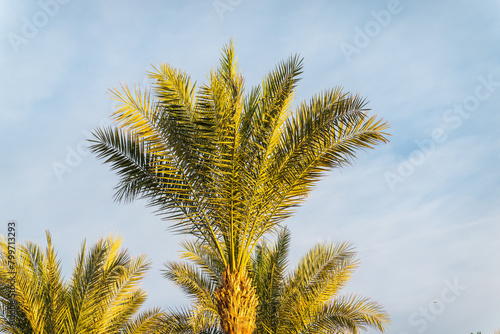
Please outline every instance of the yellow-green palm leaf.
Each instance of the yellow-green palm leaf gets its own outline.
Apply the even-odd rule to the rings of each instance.
[[[0,328],[1,333],[24,333],[48,334],[57,333],[77,334],[121,333],[126,334],[153,333],[158,332],[157,328],[161,314],[158,309],[151,310],[138,314],[139,309],[145,301],[146,293],[137,286],[150,266],[144,255],[132,259],[126,251],[120,249],[121,240],[113,237],[102,239],[88,250],[85,242],[76,260],[73,273],[69,281],[64,281],[61,272],[60,262],[56,256],[50,235],[47,231],[47,246],[44,250],[34,243],[28,242],[24,245],[18,245],[14,261],[8,259],[8,244],[4,237],[0,241]],[[15,268],[15,290],[14,301],[9,295],[9,280],[12,274],[9,267],[12,263]],[[13,300],[17,305],[14,316],[7,312]]]

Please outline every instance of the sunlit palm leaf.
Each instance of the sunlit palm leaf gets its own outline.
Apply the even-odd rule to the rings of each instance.
[[[18,245],[15,259],[10,258],[15,268],[15,300],[18,306],[15,310],[14,318],[5,312],[12,300],[7,294],[7,281],[11,275],[9,267],[8,248],[5,238],[0,241],[0,307],[0,331],[7,333],[48,333],[78,333],[82,334],[117,333],[149,333],[158,332],[160,313],[157,309],[138,314],[139,309],[145,301],[146,293],[137,287],[149,267],[149,263],[143,255],[132,259],[126,251],[120,250],[121,239],[113,238],[102,239],[88,251],[85,242],[77,258],[71,279],[67,282],[63,281],[60,264],[53,247],[50,235],[47,231],[47,246],[44,252],[36,243],[28,242],[24,245]]]

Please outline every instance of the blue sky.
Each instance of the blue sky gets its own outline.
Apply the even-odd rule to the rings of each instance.
[[[90,242],[113,232],[124,236],[124,245],[134,254],[147,253],[154,265],[143,285],[149,292],[148,306],[170,307],[188,302],[179,290],[160,276],[163,261],[177,259],[180,237],[167,231],[167,225],[140,201],[125,205],[112,202],[112,194],[118,178],[85,149],[88,133],[98,125],[108,124],[113,107],[106,90],[121,83],[145,84],[145,72],[164,61],[189,72],[200,84],[211,67],[217,65],[221,47],[234,36],[241,70],[249,87],[255,84],[281,60],[297,52],[305,58],[305,68],[297,93],[297,102],[329,87],[340,85],[367,98],[372,111],[391,123],[391,143],[361,154],[352,166],[331,173],[287,223],[292,231],[293,263],[317,242],[351,240],[358,249],[361,265],[346,290],[379,300],[394,318],[389,334],[491,332],[500,326],[500,171],[500,141],[498,137],[500,94],[500,5],[498,1],[301,1],[232,0],[93,2],[74,0],[19,2],[0,0],[0,148],[3,159],[0,168],[0,232],[5,233],[9,219],[18,221],[19,241],[33,240],[44,244],[44,231],[49,228],[67,273],[84,237]]]

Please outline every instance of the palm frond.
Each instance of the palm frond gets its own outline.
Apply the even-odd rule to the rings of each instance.
[[[184,250],[181,254],[179,258],[187,260],[195,265],[202,270],[203,274],[209,277],[213,285],[218,284],[222,278],[222,274],[224,270],[224,263],[220,260],[215,252],[207,245],[198,241],[187,241],[180,244]]]
[[[161,332],[168,334],[223,334],[218,324],[219,319],[211,312],[204,312],[199,308],[185,308],[171,309],[164,314],[161,319]]]
[[[154,310],[135,316],[144,302],[147,294],[137,287],[150,265],[144,255],[132,259],[126,251],[120,250],[121,242],[119,238],[112,237],[101,240],[88,251],[85,241],[76,260],[74,270],[71,278],[68,283],[63,280],[61,266],[53,245],[51,235],[47,232],[47,246],[44,250],[34,242],[27,242],[23,245],[17,245],[15,257],[8,257],[9,249],[5,239],[0,240],[0,331],[7,333],[90,333],[94,334],[115,333],[150,333],[160,315],[159,310]],[[10,279],[12,262],[15,268],[15,294],[11,297],[5,283]],[[10,314],[13,297],[15,301],[14,315]]]
[[[164,264],[166,269],[163,270],[163,276],[177,285],[189,296],[201,303],[212,303],[212,294],[215,290],[217,288],[210,279],[194,266],[186,263],[172,262],[168,262]]]
[[[362,330],[366,330],[370,327],[378,330],[384,332],[390,320],[389,316],[380,304],[365,298],[353,295],[337,297],[331,302],[324,306],[318,313],[314,322],[312,322],[307,330],[316,329],[322,329],[327,330],[331,328],[340,328],[346,330],[351,333],[357,333]]]
[[[160,331],[163,327],[161,321],[162,314],[158,308],[143,311],[131,320],[122,325],[120,329],[120,334],[145,334],[160,333]]]
[[[288,264],[288,259],[290,240],[290,231],[285,227],[278,235],[274,246],[269,246],[265,241],[258,245],[252,257],[251,271],[250,275],[256,288],[259,298],[259,302],[257,318],[257,332],[274,332],[277,327],[276,316],[281,306],[282,296],[285,288],[284,283],[285,275]]]

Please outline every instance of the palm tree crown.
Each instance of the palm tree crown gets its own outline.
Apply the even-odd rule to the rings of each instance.
[[[173,228],[181,233],[188,233],[204,241],[221,260],[226,270],[223,276],[224,283],[217,295],[217,307],[226,314],[221,320],[226,333],[252,333],[257,301],[246,271],[250,255],[262,236],[274,230],[303,200],[326,171],[349,163],[360,149],[372,148],[375,144],[386,141],[387,124],[366,114],[365,99],[344,92],[341,88],[329,89],[300,104],[293,110],[292,104],[297,83],[302,72],[302,59],[295,55],[282,62],[264,78],[262,82],[247,93],[234,54],[234,47],[232,43],[223,48],[220,66],[208,74],[208,82],[198,88],[187,74],[164,63],[149,74],[154,81],[152,90],[135,89],[131,91],[126,85],[111,92],[119,104],[114,114],[116,128],[96,129],[91,150],[110,164],[121,178],[117,187],[116,200],[129,201],[139,197],[146,198],[165,218],[175,220]]]
[[[120,250],[121,240],[113,237],[99,240],[88,252],[85,242],[77,258],[71,278],[67,283],[62,278],[60,262],[57,258],[50,235],[47,231],[47,247],[44,251],[40,246],[31,242],[18,246],[15,256],[9,258],[9,246],[4,237],[0,242],[0,332],[16,334],[42,333],[93,334],[117,333],[125,334],[153,333],[161,314],[157,308],[137,314],[146,297],[145,292],[137,287],[150,265],[144,255],[131,259],[126,251]],[[9,294],[11,276],[14,272],[15,291],[14,296]],[[15,305],[15,312],[11,312],[11,305]]]

